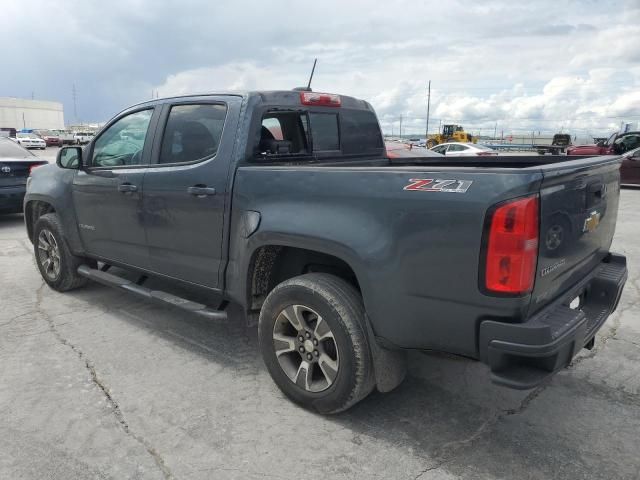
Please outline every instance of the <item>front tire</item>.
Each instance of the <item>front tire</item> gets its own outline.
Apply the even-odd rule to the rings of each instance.
[[[49,213],[41,216],[37,221],[34,230],[34,249],[37,266],[45,282],[53,289],[62,292],[78,288],[83,286],[89,281],[77,274],[77,269],[82,263],[87,263],[85,259],[72,254],[63,235],[63,230],[58,216],[54,213]]]
[[[286,280],[274,288],[267,297],[261,311],[259,321],[259,342],[262,355],[270,375],[284,394],[296,403],[324,414],[338,413],[347,409],[367,396],[372,390],[375,384],[372,358],[365,331],[365,312],[361,296],[353,286],[338,277],[322,273],[310,273]]]

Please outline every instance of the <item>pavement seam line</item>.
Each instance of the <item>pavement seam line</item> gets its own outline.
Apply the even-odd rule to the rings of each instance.
[[[104,396],[114,415],[118,424],[125,433],[144,447],[147,452],[151,455],[166,480],[174,480],[175,478],[173,474],[162,457],[154,447],[143,437],[137,434],[132,431],[122,412],[118,403],[112,396],[105,384],[101,381],[92,363],[86,356],[84,352],[61,335],[50,316],[44,310],[41,305],[43,298],[43,289],[47,287],[44,281],[36,293],[36,309],[45,319],[51,332],[61,344],[71,349],[84,364],[85,368],[89,372],[92,382],[97,386]]]

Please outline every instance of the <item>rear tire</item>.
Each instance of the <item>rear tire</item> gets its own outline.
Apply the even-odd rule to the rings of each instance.
[[[267,297],[261,311],[259,321],[259,342],[262,355],[268,370],[274,381],[287,397],[306,408],[325,414],[337,413],[347,409],[367,396],[375,385],[372,356],[365,331],[365,311],[361,296],[353,286],[340,278],[325,273],[310,273],[286,280],[274,288]]]
[[[72,290],[84,286],[89,280],[77,274],[77,268],[83,264],[95,265],[95,262],[72,254],[64,237],[62,226],[58,217],[55,213],[49,213],[41,216],[37,221],[34,230],[34,236],[33,240],[36,263],[45,282],[53,289],[62,292]]]

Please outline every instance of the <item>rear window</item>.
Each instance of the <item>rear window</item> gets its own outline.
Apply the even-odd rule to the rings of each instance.
[[[344,110],[341,115],[342,153],[348,154],[363,153],[369,153],[383,148],[383,142],[381,133],[377,119],[374,113],[370,111],[358,110]]]
[[[314,112],[309,115],[310,119],[311,131],[313,142],[313,151],[323,151],[340,150],[340,142],[338,124],[338,115],[331,113],[316,113]]]
[[[334,158],[342,154],[353,154],[384,155],[384,146],[377,118],[373,112],[361,110],[337,109],[333,111],[278,110],[266,111],[262,117],[258,141],[254,151],[259,156],[307,156],[317,153],[319,157],[329,157]]]
[[[8,139],[0,138],[0,158],[26,158],[34,155],[30,152],[26,150],[18,144],[13,141]]]

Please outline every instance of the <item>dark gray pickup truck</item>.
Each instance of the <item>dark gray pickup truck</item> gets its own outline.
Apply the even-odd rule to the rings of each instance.
[[[615,229],[619,197],[619,158],[497,157],[489,159],[387,158],[377,118],[368,102],[349,97],[302,90],[175,97],[138,104],[116,115],[86,147],[63,147],[55,165],[38,168],[30,178],[24,204],[26,228],[44,281],[61,292],[82,286],[90,279],[215,320],[225,319],[230,301],[244,309],[248,320],[258,318],[259,346],[269,373],[287,396],[298,403],[324,413],[343,411],[376,389],[385,393],[403,381],[407,349],[437,350],[477,359],[488,365],[494,382],[513,388],[531,388],[570,363],[579,350],[593,346],[594,336],[616,307],[627,276],[625,257],[609,252]]]

